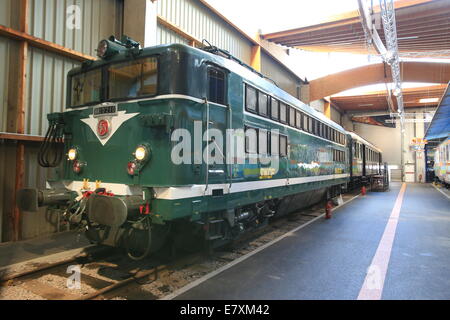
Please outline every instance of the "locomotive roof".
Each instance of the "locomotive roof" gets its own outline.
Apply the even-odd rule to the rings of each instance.
[[[347,133],[351,135],[352,139],[356,140],[371,147],[373,149],[381,153],[382,153],[382,150],[378,148],[374,145],[363,138],[355,133],[350,131],[346,131],[349,132]]]
[[[232,72],[239,75],[248,83],[267,92],[286,103],[297,108],[336,129],[345,132],[345,129],[333,121],[329,119],[324,115],[308,105],[307,105],[291,95],[273,83],[263,78],[256,73],[241,65],[229,59],[194,48],[185,45],[181,45],[188,50],[191,50],[197,54],[206,56],[211,61],[222,66]]]
[[[185,52],[189,54],[196,55],[199,59],[209,61],[230,71],[240,76],[248,83],[271,94],[280,100],[288,104],[297,108],[332,127],[342,132],[346,132],[344,128],[313,108],[307,105],[283,90],[271,82],[263,78],[254,72],[232,60],[183,44],[166,44],[144,48],[140,52],[139,57],[144,57],[176,50]],[[120,62],[130,58],[127,51],[122,51],[109,59],[99,59],[86,65],[84,68],[88,70],[115,62]],[[82,72],[83,67],[78,67],[69,71],[68,76]]]

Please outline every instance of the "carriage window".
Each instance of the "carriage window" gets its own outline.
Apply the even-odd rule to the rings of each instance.
[[[259,114],[264,116],[268,116],[268,96],[265,94],[261,92],[258,92],[258,112]]]
[[[288,148],[287,136],[281,135],[280,136],[280,151],[279,153],[281,157],[283,157],[287,156],[287,146]]]
[[[278,120],[279,118],[279,101],[272,97],[271,98],[271,115],[272,119]]]
[[[245,98],[246,104],[246,108],[248,111],[255,112],[257,111],[257,90],[254,88],[248,85],[246,85],[246,93]]]
[[[109,81],[109,99],[129,98],[154,95],[157,93],[158,66],[157,59],[158,58],[152,57],[110,65],[108,69]]]
[[[268,153],[268,139],[267,130],[261,129],[259,129],[258,132],[258,153],[261,155],[267,155]]]
[[[275,132],[271,132],[270,137],[270,142],[271,140],[270,147],[270,152],[272,156],[278,156],[279,154],[279,134]]]
[[[345,152],[341,151],[342,150],[337,150],[333,149],[334,153],[334,158],[333,160],[337,162],[345,162]]]
[[[253,154],[257,154],[257,130],[253,128],[246,128],[245,133],[245,149],[246,153]]]
[[[290,126],[295,127],[295,119],[296,121],[295,114],[296,110],[294,108],[290,107],[289,110],[289,122]]]
[[[305,114],[303,114],[303,121],[302,128],[304,131],[308,131],[308,116]]]
[[[313,120],[310,116],[308,120],[308,130],[311,134],[313,131]]]
[[[99,102],[101,98],[102,79],[101,78],[101,69],[95,70],[73,76],[71,79],[71,97],[70,106],[78,106],[90,103]]]
[[[222,71],[213,68],[209,68],[208,72],[208,76],[209,90],[208,100],[220,104],[225,104],[225,73]]]
[[[301,114],[298,110],[296,113],[296,127],[300,129],[301,127],[301,122],[302,124],[301,118]]]
[[[287,123],[287,111],[286,107],[287,107],[285,103],[280,102],[280,109],[279,107],[280,113],[280,121],[284,123]]]

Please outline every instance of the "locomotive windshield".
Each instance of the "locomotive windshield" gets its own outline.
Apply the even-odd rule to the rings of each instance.
[[[147,57],[147,58],[112,64],[90,71],[72,76],[71,83],[70,107],[72,107],[108,101],[142,97],[156,95],[157,91],[158,65],[158,61],[156,57]],[[103,72],[105,68],[107,72]]]
[[[96,102],[100,102],[101,96],[102,81],[101,78],[101,69],[95,69],[97,70],[90,71],[76,75],[72,77],[71,88],[72,86],[71,95],[71,106],[77,106]]]
[[[111,65],[108,70],[109,76],[109,99],[132,98],[143,96],[155,95],[157,86],[157,59],[153,57],[135,61],[127,62],[114,65]]]

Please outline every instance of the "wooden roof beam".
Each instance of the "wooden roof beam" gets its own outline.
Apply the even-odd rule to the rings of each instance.
[[[309,92],[310,101],[314,101],[349,89],[377,83],[392,82],[391,71],[389,67],[383,63],[378,63],[343,71],[313,80],[311,80],[309,85],[310,93]],[[400,62],[403,82],[422,82],[446,84],[450,81],[450,63],[422,62],[408,62]]]
[[[285,36],[303,33],[316,30],[323,30],[329,28],[334,28],[338,26],[346,25],[356,23],[360,23],[358,10],[357,10],[342,14],[329,18],[324,21],[314,25],[311,25],[293,29],[270,33],[262,35],[263,39],[270,40]],[[410,7],[420,5],[426,3],[432,2],[432,0],[399,0],[394,3],[395,9]],[[375,6],[374,9],[375,12],[379,12],[379,6]]]

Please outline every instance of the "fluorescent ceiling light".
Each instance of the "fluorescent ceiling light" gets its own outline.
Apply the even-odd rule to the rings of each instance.
[[[375,104],[358,104],[358,106],[362,107],[367,106],[372,106]]]
[[[431,103],[438,102],[439,100],[439,98],[422,98],[424,99],[420,99],[419,102],[420,103]]]

